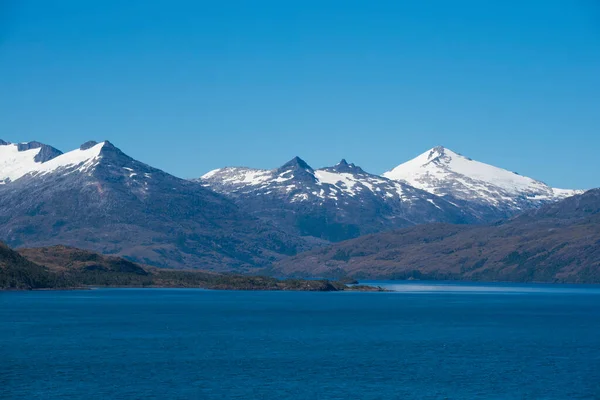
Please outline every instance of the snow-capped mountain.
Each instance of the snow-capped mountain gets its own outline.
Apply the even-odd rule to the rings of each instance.
[[[538,207],[544,204],[557,201],[582,192],[583,191],[553,188],[544,183],[504,169],[473,160],[440,146],[431,149],[411,160],[402,164],[383,174],[384,177],[405,183],[433,194],[440,196],[472,213],[483,221],[509,216],[521,211]]]
[[[78,149],[63,154],[52,147],[35,142],[16,144],[1,142],[0,152],[0,239],[14,246],[38,246],[64,244],[127,257],[143,263],[161,266],[223,270],[257,267],[306,248],[303,240],[283,232],[245,213],[229,200],[193,182],[178,178],[133,159],[108,142],[87,142]]]
[[[541,182],[498,168],[471,160],[444,148],[435,148],[381,176],[371,174],[343,160],[333,167],[314,169],[297,157],[277,169],[224,168],[212,171],[195,181],[181,179],[133,159],[108,142],[87,142],[77,149],[64,153],[51,146],[36,142],[11,144],[0,140],[0,239],[13,246],[36,246],[64,244],[127,257],[139,262],[161,266],[213,269],[217,270],[250,269],[312,247],[361,235],[430,222],[465,223],[483,222],[507,216],[570,196],[577,191],[554,189]]]
[[[265,170],[237,167],[231,167],[214,170],[198,179],[203,185],[232,199],[245,210],[291,231],[331,241],[339,241],[364,234],[430,222],[443,222],[458,223],[469,222],[469,217],[457,207],[439,197],[406,184],[368,173],[357,166],[342,160],[333,167],[314,169],[301,159],[296,157],[279,168],[272,170]]]

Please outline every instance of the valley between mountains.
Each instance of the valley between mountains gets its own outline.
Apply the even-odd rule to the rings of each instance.
[[[0,240],[15,248],[34,248],[62,245],[115,256],[154,267],[249,274],[268,273],[277,276],[492,280],[561,282],[597,282],[600,278],[600,230],[598,190],[584,191],[552,188],[543,182],[470,159],[444,147],[435,147],[379,176],[344,160],[331,167],[314,168],[298,157],[270,171],[235,166],[214,170],[197,179],[184,180],[129,157],[110,142],[88,142],[68,153],[38,142],[18,143],[0,142]]]

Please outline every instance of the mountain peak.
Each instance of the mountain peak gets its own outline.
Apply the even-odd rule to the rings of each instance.
[[[435,152],[439,152],[437,153],[443,154],[446,149],[444,146],[440,145],[434,147],[429,151]]]
[[[80,146],[79,151],[87,151],[95,147],[98,147],[99,153],[103,156],[107,156],[111,155],[119,157],[122,156],[126,156],[120,149],[115,146],[110,142],[106,140],[101,142],[91,140],[86,142]]]
[[[440,196],[450,196],[470,204],[477,204],[497,210],[506,210],[510,213],[533,207],[565,197],[573,192],[568,190],[564,191],[556,191],[544,183],[525,176],[519,175],[507,170],[477,161],[471,159],[442,146],[438,146],[431,149],[383,174],[386,178],[406,182],[412,186]]]
[[[443,146],[435,146],[437,147],[433,147],[428,153],[428,158],[429,160],[442,156],[444,156],[446,152],[446,148]]]
[[[457,157],[467,159],[465,160],[473,161],[466,157],[443,146],[437,146],[424,153],[417,157],[415,160],[422,160],[427,162],[432,161],[439,160],[443,159],[443,160],[448,162]]]
[[[279,168],[279,170],[300,169],[304,170],[313,171],[312,167],[311,167],[302,159],[297,156],[287,162]]]
[[[329,170],[342,173],[360,173],[364,172],[361,168],[357,166],[353,163],[349,163],[345,160],[347,159],[343,159],[333,167],[330,167],[325,169]]]

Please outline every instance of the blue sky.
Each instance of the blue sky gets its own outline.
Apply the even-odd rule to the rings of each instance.
[[[371,172],[380,173],[439,144],[470,157],[528,175],[558,187],[583,188],[600,187],[600,4],[594,0],[465,1],[228,1],[0,0],[0,138],[11,141],[40,140],[67,151],[90,139],[109,140],[131,156],[182,177],[197,177],[211,169],[232,164],[273,169],[298,154],[314,167],[333,165],[343,157]]]

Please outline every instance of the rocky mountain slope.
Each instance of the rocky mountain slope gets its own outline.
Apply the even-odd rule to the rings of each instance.
[[[292,233],[335,242],[365,234],[431,222],[467,223],[473,220],[456,206],[441,198],[406,184],[368,173],[357,166],[343,160],[333,167],[314,169],[301,159],[296,157],[279,168],[272,170],[264,170],[235,167],[218,169],[205,174],[199,181],[205,186],[230,198],[246,211],[256,216],[267,220]]]
[[[248,270],[308,248],[304,240],[283,232],[245,213],[230,201],[196,183],[178,178],[133,159],[108,142],[88,142],[76,150],[63,154],[50,147],[36,142],[16,145],[3,142],[0,148],[0,238],[12,246],[28,247],[63,244],[126,257],[144,263],[158,266],[223,270]]]
[[[383,174],[384,177],[409,184],[415,187],[439,196],[461,207],[478,219],[484,222],[507,217],[557,201],[581,192],[581,191],[552,188],[544,183],[503,169],[470,159],[443,147],[436,147],[407,162],[406,162]]]
[[[423,225],[395,231],[365,236],[288,258],[274,265],[272,274],[289,276],[350,276],[363,278],[481,280],[490,281],[600,283],[600,189],[595,189],[525,213],[507,221],[487,226],[437,224]]]

